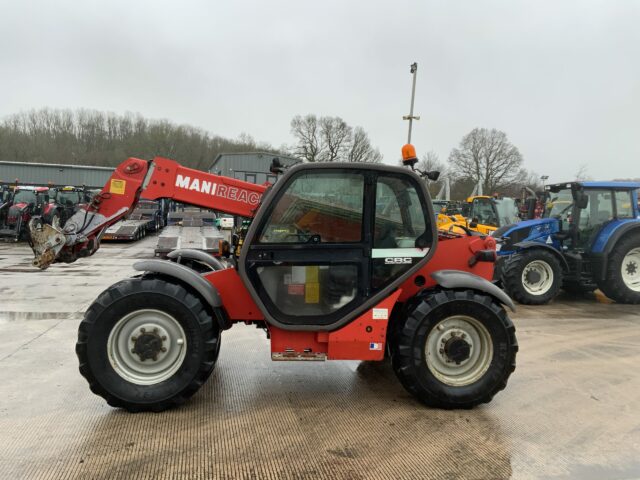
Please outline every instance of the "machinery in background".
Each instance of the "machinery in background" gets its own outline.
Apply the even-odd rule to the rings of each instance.
[[[13,241],[17,241],[27,239],[29,233],[28,228],[29,221],[36,216],[40,217],[45,214],[49,208],[49,187],[42,187],[24,186],[20,185],[14,187],[7,196],[7,202],[3,205],[0,226],[0,238]]]
[[[500,228],[492,234],[499,242],[499,266],[497,273],[505,290],[521,304],[544,304],[553,299],[562,288],[571,292],[590,292],[599,287],[607,297],[621,303],[640,303],[640,211],[638,207],[638,182],[571,182],[546,186],[547,201],[543,217]]]

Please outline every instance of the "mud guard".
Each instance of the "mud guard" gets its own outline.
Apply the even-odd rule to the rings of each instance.
[[[224,265],[217,259],[211,255],[200,250],[190,249],[178,249],[172,251],[167,254],[167,258],[173,260],[174,258],[179,265],[180,263],[180,259],[183,258],[197,261],[208,266],[215,271],[225,269]]]
[[[525,241],[514,244],[514,247],[518,247],[519,249],[524,250],[534,248],[541,248],[551,252],[558,258],[561,263],[564,272],[570,271],[569,265],[565,257],[555,248],[551,246],[544,243],[533,241]]]
[[[457,270],[440,270],[435,272],[431,273],[431,277],[441,286],[448,289],[472,289],[486,293],[494,298],[500,303],[509,307],[515,313],[515,305],[508,295],[498,287],[487,280],[471,273]]]
[[[210,283],[197,272],[183,265],[171,262],[160,260],[145,260],[134,263],[133,268],[138,271],[157,273],[173,277],[188,285],[197,291],[212,308],[217,322],[220,328],[224,330],[230,328],[231,324],[228,319],[222,308],[222,302],[219,293],[214,285]]]

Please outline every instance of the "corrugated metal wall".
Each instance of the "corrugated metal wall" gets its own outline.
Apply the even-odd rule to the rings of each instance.
[[[111,175],[114,169],[105,167],[32,163],[10,162],[0,161],[0,183],[13,183],[17,178],[21,184],[34,185],[46,185],[50,182],[56,185],[72,185],[79,186],[83,185],[93,188],[102,188]]]
[[[219,154],[209,170],[212,173],[232,177],[241,180],[259,184],[265,183],[266,181],[275,182],[275,176],[271,174],[269,170],[273,159],[277,157],[283,165],[291,165],[302,161],[296,158],[270,153],[256,152],[254,153],[243,153]]]

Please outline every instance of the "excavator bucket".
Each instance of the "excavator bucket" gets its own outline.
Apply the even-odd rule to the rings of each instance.
[[[65,236],[60,226],[57,218],[54,218],[52,226],[43,222],[41,217],[33,217],[29,223],[30,244],[35,256],[32,265],[44,270],[49,267],[55,260],[58,254],[65,245]]]

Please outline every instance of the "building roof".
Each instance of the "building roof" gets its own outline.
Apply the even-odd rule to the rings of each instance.
[[[209,169],[211,171],[214,167],[222,158],[227,157],[239,156],[240,157],[248,157],[252,156],[260,158],[265,157],[270,160],[273,158],[278,158],[281,160],[289,161],[292,163],[299,163],[303,161],[298,158],[286,155],[270,152],[258,152],[243,152],[223,153],[219,153],[214,160]]]
[[[7,165],[32,166],[52,167],[53,168],[57,167],[62,168],[79,169],[102,170],[111,172],[115,170],[115,167],[87,166],[87,165],[58,164],[50,163],[27,162],[5,161],[0,161],[0,164]]]

